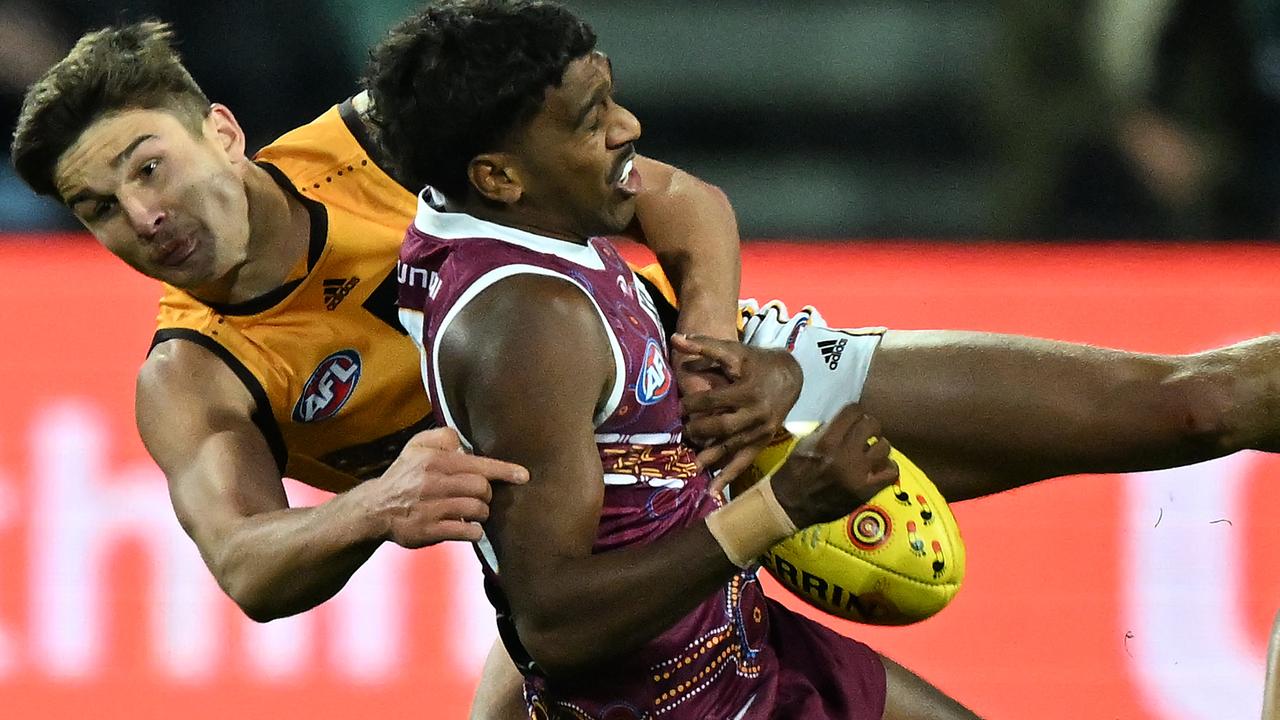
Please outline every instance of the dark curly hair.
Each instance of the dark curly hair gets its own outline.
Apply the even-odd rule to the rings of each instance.
[[[67,54],[26,91],[10,149],[13,166],[24,182],[41,195],[57,196],[53,173],[60,156],[98,119],[110,113],[133,109],[170,110],[190,131],[198,134],[211,106],[209,100],[190,75],[172,45],[173,35],[169,25],[155,19],[121,26],[104,28],[84,35]]]
[[[527,122],[543,104],[546,90],[558,86],[569,63],[593,51],[597,39],[591,27],[559,4],[535,0],[456,0],[432,3],[393,29],[373,51],[364,82],[370,94],[373,133],[383,152],[383,160],[403,182],[414,188],[430,185],[452,198],[463,199],[469,191],[468,164],[478,155],[491,150],[512,131]]]

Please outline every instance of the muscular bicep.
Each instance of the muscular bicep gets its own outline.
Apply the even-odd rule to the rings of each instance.
[[[170,341],[157,347],[144,365],[137,381],[136,420],[144,445],[166,476],[174,510],[185,531],[191,536],[206,559],[217,550],[221,540],[241,519],[289,506],[277,466],[267,442],[251,418],[255,400],[232,371],[221,360],[202,347],[182,341]]]
[[[661,213],[667,197],[671,191],[674,178],[677,171],[675,167],[645,156],[636,156],[635,165],[643,181],[642,189],[637,198],[637,214],[625,232],[626,237],[649,246],[649,239],[646,233],[646,227],[652,227],[658,223],[657,216]],[[661,236],[660,229],[657,235]]]
[[[531,474],[527,485],[495,487],[486,532],[498,556],[503,578],[517,606],[531,596],[535,604],[537,579],[547,577],[558,558],[585,556],[591,552],[603,495],[602,470],[594,438],[594,421],[611,394],[614,377],[613,349],[599,314],[583,291],[562,279],[539,276],[515,276],[483,292],[457,316],[441,337],[441,377],[444,391],[464,432],[478,453],[524,465]]]

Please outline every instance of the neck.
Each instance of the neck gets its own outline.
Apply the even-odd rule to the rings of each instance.
[[[565,241],[580,245],[586,245],[590,236],[585,234],[568,229],[568,224],[555,218],[543,216],[523,210],[518,210],[513,206],[482,202],[471,197],[459,204],[446,198],[445,211],[464,213],[479,219],[531,233]]]

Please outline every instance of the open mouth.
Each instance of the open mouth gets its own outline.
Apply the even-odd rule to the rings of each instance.
[[[615,188],[628,197],[632,197],[639,193],[643,186],[640,174],[634,163],[634,154],[623,163],[613,184]]]

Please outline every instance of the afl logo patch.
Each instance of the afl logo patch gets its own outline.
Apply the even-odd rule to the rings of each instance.
[[[360,355],[354,350],[349,349],[336,352],[321,361],[304,386],[301,394],[293,410],[292,417],[295,422],[318,422],[334,416],[351,397],[360,378],[361,370]]]
[[[865,551],[871,551],[883,544],[891,532],[892,525],[888,515],[882,510],[876,506],[868,505],[861,508],[850,517],[847,526],[847,533],[850,540],[855,546]]]
[[[647,345],[643,361],[635,388],[635,395],[638,402],[644,405],[652,405],[663,399],[670,392],[673,382],[671,373],[664,356],[662,347],[653,339],[649,339]]]

